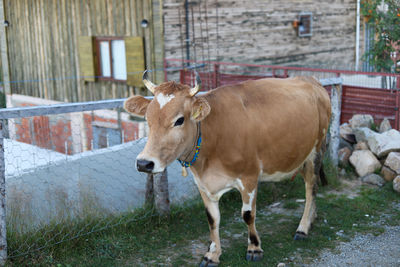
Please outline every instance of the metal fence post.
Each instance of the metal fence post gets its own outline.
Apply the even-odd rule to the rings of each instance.
[[[0,178],[0,265],[4,266],[7,259],[7,244],[6,223],[6,195],[5,172],[5,164],[4,149],[3,126],[3,121],[0,120],[0,173],[1,177]]]
[[[338,152],[340,140],[340,124],[341,110],[342,88],[341,84],[332,85],[331,94],[331,104],[332,112],[330,130],[329,153],[330,158],[335,166],[339,165],[338,164]]]

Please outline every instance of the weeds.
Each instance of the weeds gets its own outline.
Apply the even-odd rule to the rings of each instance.
[[[379,128],[377,124],[374,123],[376,122],[372,122],[371,125],[370,129],[375,132],[379,132]]]

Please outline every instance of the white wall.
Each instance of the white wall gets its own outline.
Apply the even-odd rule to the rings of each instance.
[[[146,175],[138,172],[134,165],[137,154],[143,149],[146,138],[108,148],[85,152],[71,156],[64,155],[51,163],[33,166],[22,169],[15,165],[34,160],[28,155],[23,155],[22,161],[6,160],[8,174],[6,182],[7,192],[7,212],[9,223],[19,231],[24,231],[38,224],[45,224],[51,221],[62,222],[65,218],[83,217],[91,214],[104,215],[125,212],[143,206],[145,193]],[[174,162],[168,169],[170,199],[172,204],[177,203],[197,195],[198,193],[191,174],[186,178],[181,176],[181,169],[178,163]],[[43,157],[47,152],[42,149],[36,156]],[[11,158],[14,153],[8,153],[6,146],[6,155]]]

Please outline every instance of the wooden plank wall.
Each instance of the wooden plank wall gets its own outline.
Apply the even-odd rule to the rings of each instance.
[[[146,67],[151,69],[159,67],[159,56],[163,60],[163,44],[160,37],[154,38],[153,33],[155,27],[162,27],[162,22],[153,23],[153,14],[156,19],[161,19],[160,9],[153,11],[152,6],[159,7],[161,0],[104,0],[100,1],[88,0],[5,0],[6,18],[11,24],[7,29],[8,37],[10,67],[12,86],[12,92],[15,93],[68,102],[85,101],[127,97],[134,88],[130,88],[124,83],[102,81],[92,82],[85,82],[80,77],[77,36],[145,36],[146,60]],[[150,27],[143,29],[139,24],[144,17],[150,22]],[[156,29],[157,35],[163,30]],[[157,78],[164,77],[160,74]]]
[[[265,1],[261,0],[247,1],[225,0],[205,0],[203,1],[189,1],[189,28],[191,44],[195,43],[197,49],[196,53],[198,59],[208,59],[226,62],[306,66],[334,69],[339,68],[350,69],[354,67],[355,59],[356,0],[324,0],[320,1],[276,0]],[[186,28],[184,1],[178,0],[164,0],[165,45],[166,58],[186,58],[186,45],[184,41]],[[313,18],[312,37],[298,37],[292,24],[301,12],[312,12]],[[194,50],[192,44],[190,48],[191,59],[194,60]],[[360,40],[361,47],[363,47],[363,29],[361,29]],[[194,14],[194,28],[192,24],[192,9]]]

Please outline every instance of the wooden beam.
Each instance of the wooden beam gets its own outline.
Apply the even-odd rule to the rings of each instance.
[[[0,48],[2,67],[2,75],[3,89],[3,93],[7,95],[11,94],[10,78],[9,67],[8,53],[7,36],[6,28],[3,22],[7,19],[5,17],[4,0],[0,0]]]

